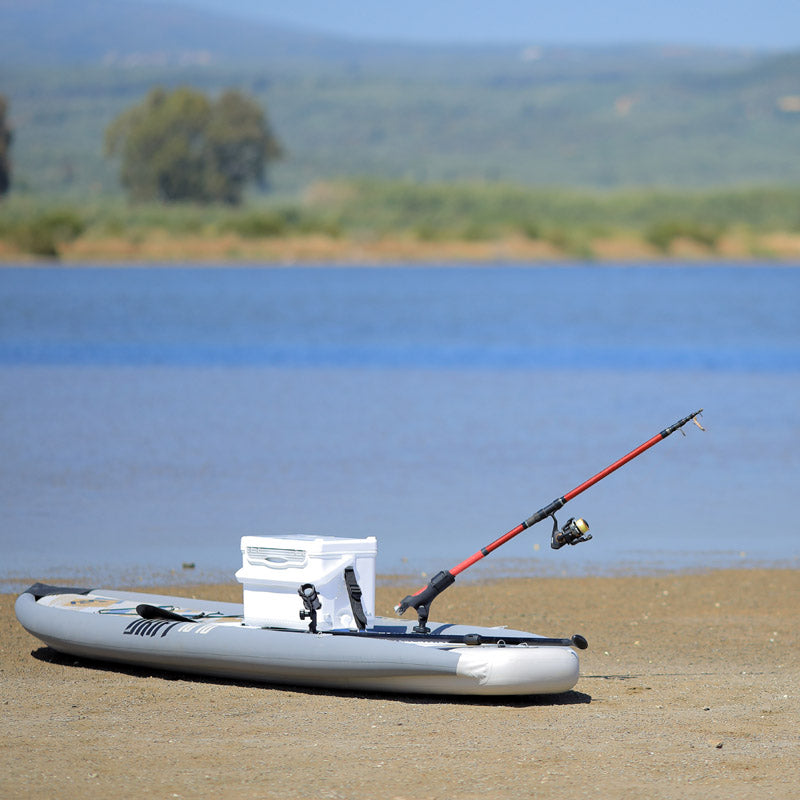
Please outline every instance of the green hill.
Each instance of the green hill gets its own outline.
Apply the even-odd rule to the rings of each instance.
[[[0,92],[9,97],[14,139],[15,191],[53,198],[96,199],[120,193],[115,165],[102,157],[104,127],[122,110],[141,99],[152,86],[188,84],[213,93],[231,85],[255,95],[264,104],[289,157],[271,173],[272,189],[282,196],[295,195],[315,181],[364,175],[424,182],[497,181],[520,185],[613,188],[639,186],[692,187],[797,183],[800,179],[800,54],[767,55],[747,52],[655,47],[593,48],[549,47],[421,47],[369,44],[310,35],[190,10],[183,6],[130,0],[0,0]]]

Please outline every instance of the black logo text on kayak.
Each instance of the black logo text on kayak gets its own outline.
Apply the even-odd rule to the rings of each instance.
[[[130,623],[123,631],[123,635],[132,635],[146,637],[165,637],[172,629],[181,624],[181,622],[177,622],[161,620],[153,620],[141,619]]]

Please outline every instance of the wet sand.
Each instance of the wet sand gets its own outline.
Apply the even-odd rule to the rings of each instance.
[[[555,636],[582,633],[590,644],[581,654],[581,678],[573,691],[554,697],[479,700],[349,693],[203,679],[158,671],[115,667],[59,655],[25,632],[13,616],[13,595],[0,595],[0,677],[2,685],[0,724],[0,797],[103,798],[177,797],[296,798],[579,798],[796,798],[800,792],[800,572],[793,570],[730,570],[651,577],[555,578],[456,584],[436,601],[432,618],[508,626]],[[222,586],[158,587],[159,592],[240,601],[241,586],[233,583]],[[417,586],[379,587],[376,613],[389,615],[396,600]]]

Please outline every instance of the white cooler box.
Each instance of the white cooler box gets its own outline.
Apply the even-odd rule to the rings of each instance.
[[[317,612],[317,630],[357,629],[344,576],[345,567],[353,567],[362,594],[361,603],[369,625],[374,617],[375,595],[375,569],[377,542],[375,536],[362,539],[305,535],[280,535],[276,536],[244,536],[241,540],[243,566],[234,575],[243,586],[244,619],[247,624],[303,630],[309,629],[309,622],[299,617],[305,606],[297,590],[304,584],[314,584],[322,606]]]

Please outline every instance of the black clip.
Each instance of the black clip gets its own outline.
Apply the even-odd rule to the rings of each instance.
[[[303,620],[310,618],[309,627],[309,632],[313,633],[317,633],[317,611],[323,606],[319,599],[317,591],[313,584],[308,583],[300,586],[298,593],[301,597],[305,608],[299,612],[300,619]]]

